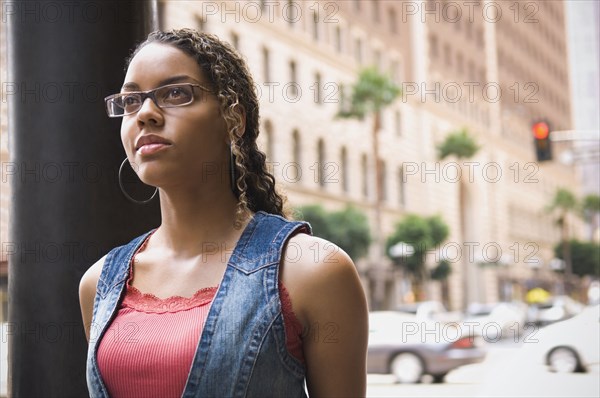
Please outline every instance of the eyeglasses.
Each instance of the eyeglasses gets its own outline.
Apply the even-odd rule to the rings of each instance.
[[[194,87],[210,93],[212,91],[202,85],[189,83],[181,83],[179,84],[173,84],[162,86],[152,90],[144,91],[134,91],[115,94],[105,98],[107,112],[109,117],[121,117],[133,114],[140,110],[145,100],[149,97],[160,108],[166,108],[184,106],[190,104],[196,99],[194,95]]]

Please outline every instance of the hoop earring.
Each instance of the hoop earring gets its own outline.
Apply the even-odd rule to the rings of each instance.
[[[235,160],[232,148],[232,144],[230,142],[230,180],[232,192],[237,196],[237,191],[238,193],[236,181],[235,164]]]
[[[156,195],[158,191],[158,188],[155,188],[155,190],[153,194],[149,199],[142,201],[137,200],[133,198],[125,191],[121,176],[123,168],[125,164],[128,160],[127,156],[121,164],[120,168],[119,169],[118,178],[119,186],[122,192],[127,199],[133,203],[138,204],[146,204],[150,202]]]

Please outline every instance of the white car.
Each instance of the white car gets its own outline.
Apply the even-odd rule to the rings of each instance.
[[[551,371],[563,373],[578,372],[585,372],[591,366],[600,364],[600,305],[588,306],[579,314],[567,320],[558,322],[541,329],[537,334],[531,336],[532,343],[537,353],[538,359],[543,361],[549,367]]]
[[[473,334],[483,336],[484,340],[488,342],[495,342],[501,339],[507,339],[511,338],[515,340],[520,336],[527,327],[527,307],[524,303],[516,302],[499,302],[501,303],[485,304],[473,303],[468,307],[467,316],[463,323],[466,326],[472,329]]]

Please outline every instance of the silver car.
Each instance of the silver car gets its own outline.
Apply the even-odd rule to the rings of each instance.
[[[480,338],[476,336],[464,336],[461,331],[461,326],[455,323],[444,323],[433,321],[426,321],[413,316],[392,311],[370,312],[369,319],[369,338],[367,364],[367,373],[393,374],[399,383],[419,383],[425,374],[433,376],[434,382],[442,382],[447,373],[460,366],[483,361],[487,352],[482,348]]]

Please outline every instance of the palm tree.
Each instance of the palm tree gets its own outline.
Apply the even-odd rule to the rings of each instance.
[[[375,193],[375,217],[374,244],[376,245],[375,266],[381,266],[383,258],[383,252],[384,244],[381,230],[382,184],[381,162],[379,154],[379,131],[381,127],[381,121],[382,111],[396,99],[401,93],[400,88],[387,76],[382,74],[375,68],[368,68],[361,71],[356,82],[353,86],[349,106],[340,110],[337,117],[363,119],[368,115],[372,116],[372,154],[374,159],[376,184]],[[375,294],[373,302],[373,306],[377,309],[382,307],[384,297],[383,280],[376,278]]]
[[[565,263],[565,284],[567,288],[571,280],[572,270],[571,249],[569,235],[569,224],[568,219],[570,214],[576,214],[579,206],[577,199],[573,193],[568,190],[563,188],[558,188],[551,202],[547,208],[549,212],[557,213],[556,223],[557,223],[561,230],[562,256]]]
[[[455,131],[446,136],[445,140],[437,147],[438,151],[438,159],[442,160],[448,157],[453,156],[459,159],[465,159],[472,158],[480,148],[468,132],[466,128],[462,128],[461,130]],[[465,196],[461,185],[459,189],[459,226],[460,236],[465,240],[466,229],[463,212]],[[468,291],[469,281],[467,269],[468,266],[466,262],[463,265],[462,279],[463,289],[463,309],[466,310],[469,303]]]

